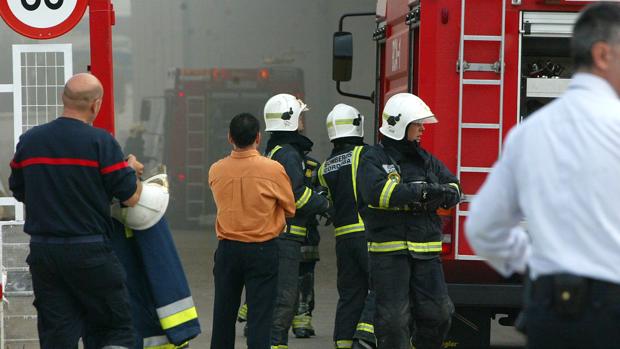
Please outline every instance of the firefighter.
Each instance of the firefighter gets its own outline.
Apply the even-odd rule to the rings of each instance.
[[[113,233],[109,204],[114,196],[126,206],[135,206],[141,198],[142,182],[137,179],[142,174],[143,166],[132,154],[124,161],[120,146],[108,132],[91,126],[100,110],[104,92],[102,84],[94,75],[82,73],[69,78],[62,93],[63,111],[61,116],[45,124],[34,127],[20,136],[11,165],[9,187],[16,199],[26,204],[26,218],[24,230],[30,237],[30,252],[27,258],[35,297],[40,345],[42,349],[76,348],[85,328],[95,329],[90,348],[133,348],[134,338],[128,292],[125,283],[125,274],[115,254],[110,248],[107,236]]]
[[[292,325],[292,330],[297,338],[308,338],[315,335],[315,331],[312,325],[312,313],[314,309],[314,283],[315,279],[314,275],[316,264],[320,259],[319,250],[318,246],[320,241],[320,237],[318,229],[318,222],[315,216],[308,218],[306,225],[307,231],[306,240],[301,247],[301,259],[299,271],[299,294],[296,312]],[[306,155],[305,164],[305,170],[304,175],[311,188],[315,188],[315,191],[326,194],[319,184],[317,174],[319,165],[318,161]]]
[[[357,179],[360,156],[367,148],[363,141],[364,118],[358,110],[345,104],[337,104],[328,115],[326,123],[328,135],[334,146],[332,153],[319,169],[319,179],[321,184],[328,188],[329,197],[333,203],[332,218],[335,229],[337,265],[337,285],[339,296],[335,319],[334,340],[336,348],[375,348],[375,341],[372,317],[374,313],[373,295],[369,291],[369,272],[367,244],[364,223],[358,211]]]
[[[271,334],[272,338],[271,343],[273,348],[288,348],[288,332],[295,314],[298,291],[298,280],[301,255],[301,247],[307,237],[307,228],[308,220],[318,214],[326,211],[329,207],[329,202],[326,197],[313,190],[305,174],[307,156],[313,145],[312,141],[300,133],[304,128],[302,113],[308,110],[306,105],[300,100],[289,94],[279,94],[270,98],[265,105],[264,114],[266,129],[271,134],[266,147],[267,156],[272,159],[281,163],[290,179],[296,202],[296,213],[294,217],[287,220],[287,228],[280,236],[278,240],[279,254],[278,289]]]
[[[398,93],[388,100],[383,111],[380,132],[383,136],[381,143],[368,149],[362,156],[360,163],[359,186],[362,202],[360,208],[368,234],[368,246],[370,258],[371,286],[376,295],[375,332],[379,349],[409,349],[412,343],[417,349],[440,348],[450,326],[454,307],[448,295],[439,254],[441,250],[442,239],[441,221],[436,212],[440,207],[446,209],[456,205],[460,199],[460,187],[458,179],[437,159],[418,144],[427,124],[438,122],[429,107],[417,96],[407,93]],[[415,328],[415,338],[410,345],[411,328]]]

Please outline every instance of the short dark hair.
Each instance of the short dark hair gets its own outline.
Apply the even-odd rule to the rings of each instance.
[[[579,16],[574,27],[573,35],[571,43],[573,60],[576,68],[591,68],[593,64],[591,49],[596,42],[620,43],[620,3],[600,2],[594,4],[588,5]]]
[[[247,113],[242,113],[233,117],[230,123],[229,129],[230,135],[233,141],[237,147],[243,148],[248,146],[252,144],[255,140],[260,130],[259,122],[257,118],[251,114]]]

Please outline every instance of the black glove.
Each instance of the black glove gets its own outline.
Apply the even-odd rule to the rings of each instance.
[[[314,188],[314,192],[320,196],[326,201],[326,205],[322,211],[321,209],[321,213],[327,212],[328,211],[332,208],[332,204],[330,199],[329,198],[329,193],[328,188],[321,186],[317,186]]]
[[[460,191],[456,189],[453,185],[449,184],[438,184],[434,183],[428,185],[427,189],[427,193],[426,200],[422,202],[425,207],[427,212],[434,212],[439,208],[443,208],[447,209],[452,207],[459,203],[460,199]]]
[[[426,184],[425,190],[423,193],[421,203],[425,211],[429,212],[433,212],[437,210],[442,205],[445,200],[445,191],[442,185],[435,183]]]
[[[456,205],[460,202],[461,197],[460,190],[455,187],[454,185],[448,184],[444,184],[443,187],[445,188],[444,201],[441,205],[444,208],[450,208]]]

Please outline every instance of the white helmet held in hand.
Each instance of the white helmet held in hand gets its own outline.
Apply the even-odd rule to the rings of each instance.
[[[111,210],[112,216],[128,227],[135,230],[144,230],[153,226],[161,220],[167,208],[169,201],[168,183],[166,174],[158,174],[143,181],[142,193],[138,202],[134,207],[122,207],[118,202],[112,205]]]
[[[401,140],[405,137],[407,126],[411,123],[437,123],[438,121],[430,109],[423,100],[415,95],[408,93],[398,93],[389,98],[385,105],[382,115],[382,125],[380,128],[380,133],[387,137],[396,140]]]
[[[328,115],[326,121],[327,132],[330,140],[346,137],[363,137],[364,133],[364,116],[354,107],[342,103],[336,105]]]
[[[266,103],[264,109],[264,116],[266,128],[265,131],[297,131],[299,126],[299,118],[301,113],[308,110],[307,105],[305,104],[294,96],[289,94],[279,94],[270,98]]]

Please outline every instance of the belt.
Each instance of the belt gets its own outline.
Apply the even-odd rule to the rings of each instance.
[[[33,243],[59,244],[76,244],[105,242],[103,235],[90,235],[86,236],[64,237],[49,237],[37,235],[30,236],[30,242]]]
[[[611,302],[616,303],[620,303],[620,284],[584,277],[582,277],[586,284],[589,295],[589,297],[602,299],[606,299]],[[541,299],[553,294],[556,287],[555,278],[556,274],[542,276],[533,281],[531,293],[534,299]]]

